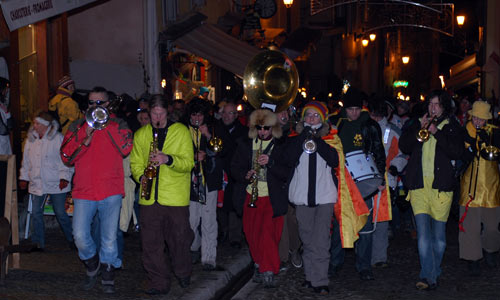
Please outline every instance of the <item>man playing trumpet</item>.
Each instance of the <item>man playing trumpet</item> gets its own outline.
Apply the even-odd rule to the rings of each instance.
[[[441,263],[446,246],[446,223],[451,206],[453,190],[455,184],[454,169],[451,161],[460,159],[464,150],[462,131],[458,122],[451,114],[451,97],[443,90],[437,90],[428,95],[428,113],[421,118],[409,121],[410,125],[403,133],[399,141],[399,145],[402,152],[410,155],[408,163],[405,184],[409,191],[409,197],[415,217],[417,232],[419,257],[421,266],[420,278],[415,287],[421,290],[429,290],[437,288],[437,280],[441,273]],[[422,134],[421,130],[428,130],[427,134]],[[428,139],[420,139],[426,135]],[[435,119],[435,123],[430,121]]]
[[[121,261],[118,257],[117,238],[118,224],[122,199],[124,195],[124,179],[123,158],[129,154],[132,148],[132,133],[125,122],[109,112],[109,119],[104,127],[97,130],[89,125],[89,120],[82,119],[74,121],[69,127],[61,147],[61,158],[65,164],[74,165],[75,174],[73,180],[72,196],[74,201],[73,226],[74,241],[78,249],[78,255],[85,265],[87,270],[87,277],[83,287],[86,291],[92,289],[96,282],[101,267],[103,291],[107,293],[114,293],[114,269],[121,267]],[[94,110],[99,106],[106,108],[109,104],[108,92],[103,87],[95,87],[89,94],[88,98],[89,110]],[[91,233],[91,222],[98,212],[100,227],[100,248],[98,254]]]
[[[496,255],[500,247],[500,235],[498,228],[500,221],[500,178],[497,160],[489,161],[479,154],[489,145],[498,148],[500,143],[497,127],[486,123],[492,116],[489,103],[482,101],[476,101],[469,113],[471,120],[466,123],[465,148],[465,155],[471,162],[461,180],[460,209],[460,215],[459,250],[460,258],[468,261],[469,272],[473,276],[480,276],[480,261],[484,256],[487,266],[496,267]]]

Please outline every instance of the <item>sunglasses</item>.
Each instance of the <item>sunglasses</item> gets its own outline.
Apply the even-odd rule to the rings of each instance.
[[[262,130],[262,129],[266,130],[270,130],[271,126],[265,126],[255,125],[255,128],[258,130]]]
[[[89,100],[88,103],[90,105],[101,105],[107,102],[108,101],[102,100]]]

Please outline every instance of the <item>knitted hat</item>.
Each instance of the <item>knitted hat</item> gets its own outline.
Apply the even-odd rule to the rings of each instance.
[[[328,109],[326,105],[321,102],[317,101],[310,101],[312,102],[308,102],[304,107],[302,111],[302,119],[304,119],[305,114],[308,109],[312,109],[316,111],[320,116],[321,117],[321,121],[324,122],[328,113]]]
[[[484,101],[475,101],[473,105],[471,110],[469,110],[469,114],[476,117],[484,120],[488,120],[492,118],[492,115],[490,111],[490,104]]]
[[[65,75],[67,76],[64,76],[59,80],[58,85],[60,87],[65,88],[70,85],[74,84],[74,81],[70,78],[72,77]]]
[[[351,87],[344,96],[343,103],[343,107],[346,108],[353,107],[357,107],[361,108],[363,105],[361,92],[357,89],[353,87]]]
[[[202,87],[201,86],[199,90],[199,94],[201,97],[204,93],[208,93],[210,92],[209,88],[208,88],[204,86],[203,86]]]

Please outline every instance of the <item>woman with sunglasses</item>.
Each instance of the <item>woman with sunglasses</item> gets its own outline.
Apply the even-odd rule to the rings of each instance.
[[[253,281],[263,283],[265,287],[275,287],[274,275],[279,273],[280,265],[280,260],[278,248],[284,221],[283,217],[288,210],[286,182],[288,173],[276,161],[281,155],[284,143],[279,139],[282,135],[282,130],[276,115],[272,111],[265,109],[258,109],[251,114],[249,120],[249,129],[248,138],[241,138],[231,164],[231,171],[235,182],[233,198],[235,207],[238,214],[243,215],[243,228],[249,247],[250,253],[255,263],[255,270]]]

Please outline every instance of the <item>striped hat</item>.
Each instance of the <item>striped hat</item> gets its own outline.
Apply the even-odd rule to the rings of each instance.
[[[71,77],[67,75],[65,76],[64,76],[59,80],[58,85],[60,87],[65,88],[70,85],[73,84],[74,84],[74,82],[71,78]]]
[[[308,109],[312,109],[316,111],[320,116],[321,117],[321,121],[324,122],[328,113],[328,109],[326,105],[321,102],[317,101],[310,101],[312,102],[308,102],[304,107],[302,111],[302,119],[304,119],[305,113]]]

